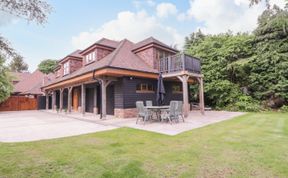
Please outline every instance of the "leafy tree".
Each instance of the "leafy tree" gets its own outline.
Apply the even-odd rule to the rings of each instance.
[[[205,85],[205,102],[217,108],[227,108],[233,110],[240,109],[250,111],[259,109],[259,101],[269,107],[280,107],[288,102],[288,14],[287,9],[283,10],[275,6],[265,10],[258,20],[258,26],[253,34],[237,34],[233,35],[231,32],[215,35],[205,35],[199,32],[192,34],[186,38],[185,52],[201,59],[202,67],[202,71],[204,75]]]
[[[13,58],[9,65],[10,70],[14,72],[20,72],[27,71],[28,69],[28,65],[24,62],[23,57],[19,56],[17,56]]]
[[[275,6],[271,9],[265,10],[258,20],[258,26],[254,32],[255,35],[256,49],[257,54],[250,63],[251,69],[250,82],[249,86],[253,92],[254,97],[258,99],[265,100],[267,105],[271,107],[279,107],[288,102],[288,71],[287,73],[288,65],[288,11]]]
[[[231,31],[223,34],[213,35],[205,35],[200,32],[192,34],[186,38],[185,52],[201,59],[202,66],[202,73],[204,74],[205,86],[205,99],[207,104],[217,107],[222,108],[238,101],[239,97],[245,95],[240,89],[247,87],[247,78],[246,74],[247,68],[244,64],[248,62],[253,54],[253,37],[248,34],[239,34],[233,35]]]
[[[39,24],[41,24],[45,23],[47,19],[47,15],[51,12],[51,6],[44,1],[40,0],[1,0],[0,3],[0,11],[3,11],[23,18],[27,20],[28,22],[33,21]],[[8,57],[15,57],[19,56],[16,51],[12,48],[8,40],[6,39],[0,34],[0,56],[2,56],[2,58],[0,58],[0,102],[4,101],[10,94],[12,89],[9,76],[7,73],[7,69],[4,64],[5,60],[4,61],[3,56]]]
[[[12,90],[11,77],[9,75],[7,67],[4,66],[5,61],[3,57],[0,56],[0,103],[4,101],[9,97]]]
[[[25,19],[30,22],[31,21],[33,21],[39,24],[43,24],[46,22],[48,14],[51,12],[51,7],[49,4],[42,0],[20,0],[22,1],[16,0],[1,0],[0,3],[0,11],[3,11],[16,16],[21,17]],[[10,43],[0,34],[0,55],[3,55],[14,56],[18,55],[15,50],[11,47]]]
[[[42,73],[47,74],[52,73],[57,65],[57,60],[47,59],[42,61],[41,62],[38,66],[38,68]]]

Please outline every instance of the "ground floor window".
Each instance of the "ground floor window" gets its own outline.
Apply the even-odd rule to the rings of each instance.
[[[146,83],[139,83],[141,84],[137,84],[136,88],[136,92],[139,93],[153,93],[154,91],[154,86],[152,84]]]
[[[180,84],[173,84],[172,87],[172,93],[182,93],[183,92],[182,85]]]

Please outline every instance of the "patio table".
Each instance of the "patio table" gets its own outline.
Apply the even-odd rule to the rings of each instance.
[[[161,121],[161,110],[168,109],[169,109],[170,106],[168,105],[166,106],[147,106],[145,107],[146,109],[151,111],[155,113],[156,115],[157,119]]]

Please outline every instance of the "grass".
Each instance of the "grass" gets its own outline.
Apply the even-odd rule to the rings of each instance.
[[[288,113],[250,113],[231,120],[219,123],[202,128],[193,130],[176,136],[169,136],[137,130],[126,128],[74,137],[34,142],[18,143],[0,143],[0,177],[116,177],[114,178],[123,177],[288,177]]]

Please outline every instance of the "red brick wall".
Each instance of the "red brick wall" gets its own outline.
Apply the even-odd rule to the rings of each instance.
[[[146,49],[145,49],[136,53],[139,57],[143,59],[148,65],[155,69],[158,69],[159,65],[159,53],[160,51],[165,53],[165,56],[175,55],[174,54],[168,51],[167,51],[153,47],[151,47]]]
[[[77,70],[82,67],[82,61],[78,60],[70,60],[70,73],[72,73],[76,71]]]
[[[97,50],[96,55],[96,59],[99,60],[103,58],[112,52],[112,51],[105,49],[100,48],[96,48],[96,52]]]
[[[136,108],[132,108],[126,109],[115,108],[114,111],[114,116],[117,118],[128,118],[137,117],[137,110]]]
[[[86,60],[86,56],[93,52],[95,52],[95,56],[96,60],[95,58],[96,61],[100,60],[112,52],[111,50],[106,49],[97,47],[97,48],[94,49],[88,52],[83,55],[83,66],[87,65]],[[89,63],[93,62],[95,61],[92,61]]]
[[[150,66],[153,68],[155,67],[154,64],[154,62],[156,58],[156,53],[155,48],[151,47],[149,48],[148,48],[144,50],[137,52],[136,54],[142,59]]]

